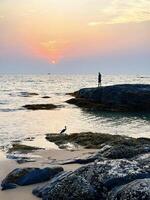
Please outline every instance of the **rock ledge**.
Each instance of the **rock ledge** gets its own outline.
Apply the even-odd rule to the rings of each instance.
[[[111,111],[132,111],[136,112],[143,111],[150,112],[150,84],[121,84],[123,85],[118,85],[106,86],[94,88],[85,88],[78,90],[80,91],[75,92],[75,98],[71,99],[67,101],[68,103],[78,105],[76,106],[82,107],[102,110]]]

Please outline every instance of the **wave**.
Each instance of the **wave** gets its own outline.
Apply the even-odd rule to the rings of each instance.
[[[14,112],[18,111],[23,110],[22,108],[14,109],[6,108],[2,108],[1,110],[0,108],[0,112]]]

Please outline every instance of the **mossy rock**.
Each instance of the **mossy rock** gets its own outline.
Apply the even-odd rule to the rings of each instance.
[[[11,153],[16,151],[23,152],[28,152],[41,149],[41,148],[30,146],[20,144],[16,143],[17,144],[13,144],[12,146],[8,151],[8,153]]]
[[[117,135],[113,135],[100,133],[84,132],[82,133],[76,133],[69,135],[52,134],[48,134],[46,135],[46,139],[51,142],[53,142],[61,148],[62,145],[68,143],[73,143],[85,147],[83,148],[92,149],[101,149],[106,145],[110,145],[108,146],[113,147],[114,157],[115,158],[116,151],[120,151],[119,150],[120,147],[124,147],[124,148],[129,155],[129,157],[131,157],[135,154],[142,153],[146,152],[150,150],[150,139],[141,138],[137,139],[129,137]],[[108,156],[107,154],[108,158],[110,156],[111,158],[110,151],[109,153],[107,152]]]
[[[58,107],[56,105],[52,104],[31,104],[27,105],[24,105],[23,108],[25,108],[29,110],[50,110],[55,109]]]

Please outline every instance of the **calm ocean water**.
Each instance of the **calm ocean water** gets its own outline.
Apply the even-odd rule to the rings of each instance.
[[[96,75],[67,75],[69,76],[61,75],[1,75],[0,78],[0,146],[9,144],[13,140],[26,138],[27,136],[43,135],[47,133],[54,133],[59,132],[66,124],[68,128],[67,132],[68,134],[77,132],[88,131],[105,133],[126,135],[134,137],[150,137],[150,114],[131,114],[104,112],[87,112],[73,105],[70,105],[64,102],[71,97],[64,94],[68,92],[72,92],[84,87],[93,87],[97,85],[97,79]],[[103,76],[103,85],[108,85],[126,83],[150,83],[150,76]],[[21,108],[24,105],[34,103],[53,103],[57,105],[62,105],[62,107],[51,111],[29,111]],[[25,92],[34,92],[39,94],[38,96],[26,97],[21,96]],[[49,99],[43,99],[42,96],[46,96],[44,95],[52,97]]]

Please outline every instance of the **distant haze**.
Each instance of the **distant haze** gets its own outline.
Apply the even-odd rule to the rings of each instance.
[[[55,73],[68,74],[66,73],[81,74],[96,73],[100,71],[107,74],[150,74],[150,0],[61,0],[0,0],[0,73]]]

